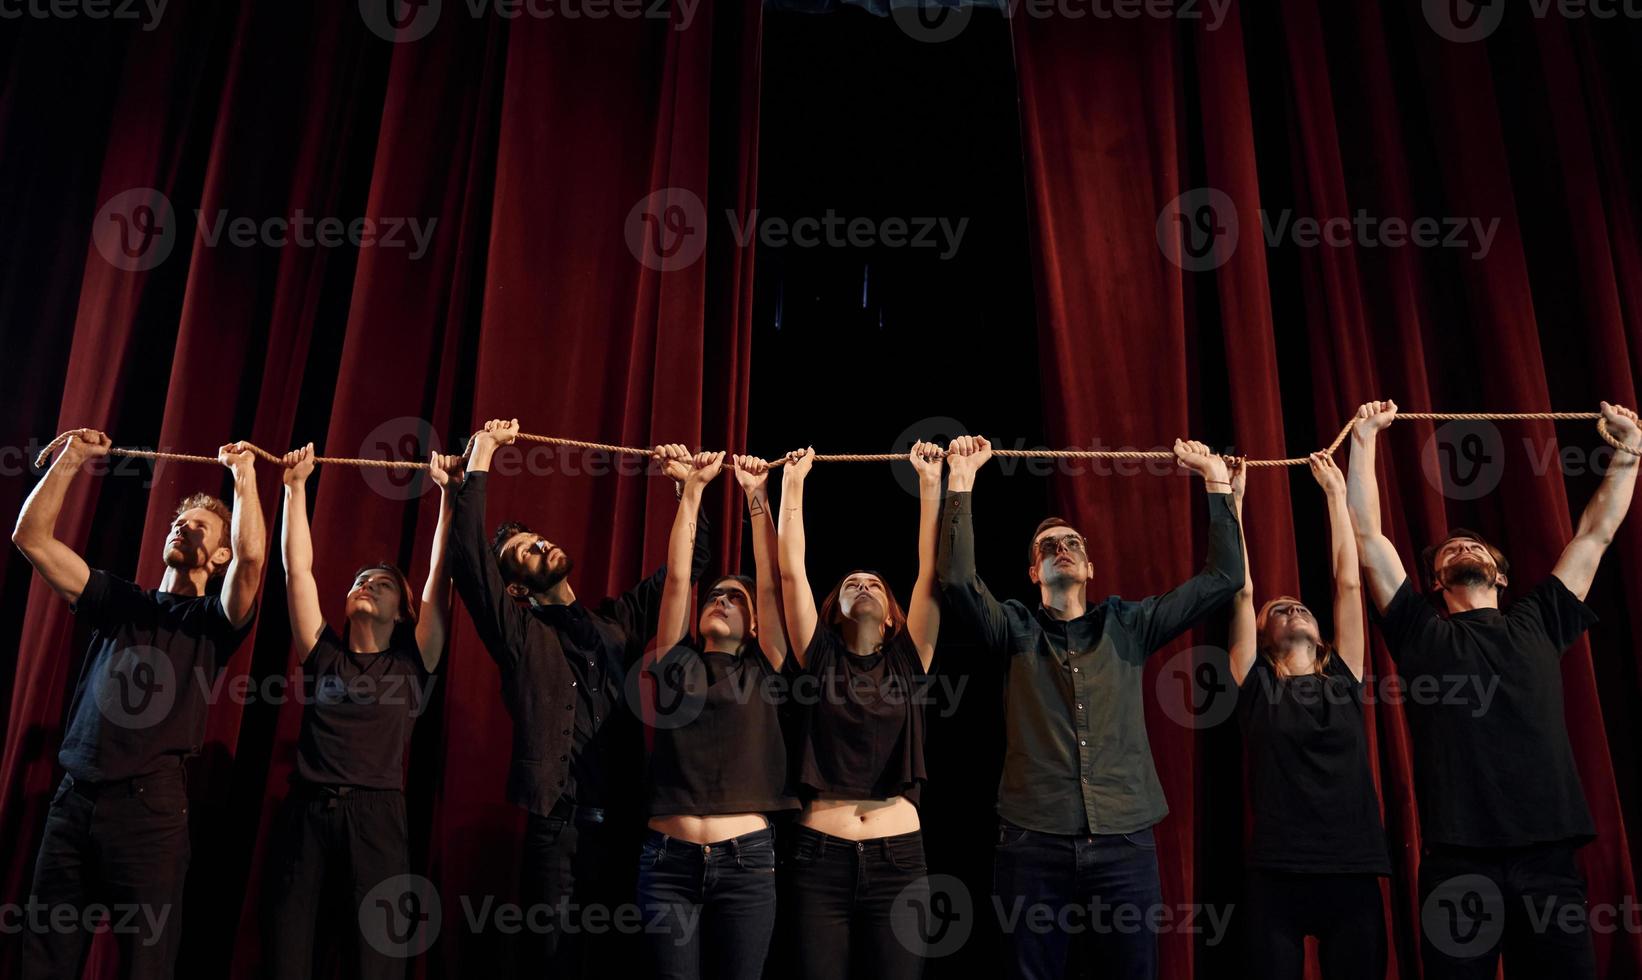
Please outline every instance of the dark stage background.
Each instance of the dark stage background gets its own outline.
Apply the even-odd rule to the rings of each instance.
[[[1360,401],[1388,395],[1410,410],[1592,410],[1600,397],[1635,406],[1642,286],[1637,207],[1642,122],[1629,109],[1642,42],[1636,23],[1509,13],[1486,42],[1453,43],[1432,30],[1420,1],[1232,3],[1227,22],[1022,17],[978,9],[950,41],[851,8],[820,16],[709,1],[664,21],[476,17],[450,3],[424,38],[389,44],[354,4],[173,1],[153,31],[117,21],[0,21],[0,345],[10,377],[0,391],[0,512],[14,514],[36,478],[21,459],[63,428],[101,426],[121,445],[205,452],[233,437],[278,450],[312,439],[326,454],[411,456],[452,445],[491,415],[519,416],[525,430],[623,444],[878,452],[967,429],[1009,446],[1156,448],[1186,434],[1253,456],[1295,455],[1326,443]],[[433,710],[419,723],[410,758],[413,864],[445,897],[446,930],[415,968],[427,976],[468,976],[508,965],[507,937],[458,928],[457,895],[513,896],[520,814],[501,799],[509,740],[494,669],[459,611]],[[289,775],[300,706],[218,703],[192,781],[196,821],[182,975],[253,977],[259,960],[255,911],[268,819]],[[1092,537],[1097,595],[1159,592],[1192,573],[1203,555],[1200,489],[1178,476],[1088,476],[995,464],[979,481],[980,566],[997,593],[1030,599],[1021,548],[1045,512],[1067,514]],[[1484,475],[1492,491],[1431,478],[1421,461],[1460,436],[1403,422],[1385,440],[1387,528],[1407,556],[1451,522],[1479,527],[1501,541],[1524,585],[1547,573],[1598,477],[1541,462],[1548,446],[1586,460],[1600,444],[1588,424],[1500,426]],[[1563,661],[1569,727],[1601,838],[1581,853],[1594,905],[1636,896],[1641,689],[1634,621],[1642,594],[1642,523],[1626,522],[1588,600],[1603,620]],[[65,608],[14,550],[0,566],[0,702],[8,709],[0,776],[0,902],[23,896],[52,786],[62,718],[84,648]],[[1167,903],[1237,903],[1243,811],[1237,734],[1176,677],[1185,650],[1224,641],[1219,621],[1161,651],[1149,676],[1151,739],[1172,812],[1157,834]],[[624,587],[660,560],[673,497],[661,479],[608,474],[606,459],[542,453],[496,484],[493,508],[554,530],[577,557],[581,594]],[[955,875],[986,911],[1001,717],[997,668],[945,630],[938,669],[966,686],[932,717],[924,820],[932,873]],[[880,567],[903,596],[914,578],[914,502],[903,466],[818,465],[809,502],[810,573],[820,587],[859,564]],[[359,562],[388,554],[423,576],[437,499],[426,485],[324,467],[313,485],[316,570],[330,613]],[[57,529],[95,565],[155,585],[163,524],[184,492],[228,488],[221,472],[198,464],[129,465],[76,482]],[[1252,476],[1247,521],[1258,602],[1281,589],[1327,610],[1326,524],[1315,485],[1299,470]],[[1417,978],[1416,825],[1407,730],[1398,707],[1376,705],[1371,730],[1396,873],[1386,886],[1394,973]],[[1487,255],[1446,248],[1262,245],[1260,214],[1498,218]],[[427,250],[210,245],[194,215],[285,216],[436,220]],[[963,219],[958,248],[814,247],[737,238],[755,209],[761,218]],[[147,269],[104,255],[115,195],[153,188],[174,207],[175,242]],[[1169,261],[1157,229],[1180,194],[1191,231],[1208,187],[1242,230],[1223,262]],[[281,574],[273,560],[255,633],[227,670],[259,681],[291,667]],[[1224,942],[1176,931],[1162,939],[1166,978],[1241,976],[1235,922]],[[664,187],[673,193],[694,261],[658,260],[635,209]],[[931,977],[998,973],[999,936],[982,914],[962,955],[929,963]],[[1642,935],[1596,935],[1602,977],[1642,975]],[[739,495],[713,493],[719,554],[742,554]],[[260,489],[277,555],[278,475],[265,466]],[[0,976],[15,975],[15,943],[0,944]]]

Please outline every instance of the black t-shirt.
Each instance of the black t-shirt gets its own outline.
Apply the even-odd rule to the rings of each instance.
[[[148,589],[95,568],[73,609],[77,619],[94,630],[69,709],[68,720],[58,759],[72,777],[91,782],[132,778],[179,764],[182,758],[198,753],[203,743],[209,696],[221,667],[250,631],[255,613],[238,630],[232,626],[218,596],[188,596]]]
[[[307,782],[331,786],[356,786],[379,789],[403,788],[403,752],[414,721],[420,714],[429,676],[414,642],[395,637],[399,643],[380,653],[358,653],[348,650],[340,637],[327,626],[302,666],[305,699],[299,743],[297,775]]]
[[[800,708],[796,771],[799,793],[806,799],[891,799],[899,794],[918,804],[921,784],[927,780],[924,761],[924,711],[928,682],[915,646],[903,629],[878,652],[863,656],[850,653],[838,632],[818,625],[809,644],[805,667],[793,680],[792,700]]]
[[[1329,658],[1322,673],[1281,679],[1265,657],[1259,655],[1238,692],[1237,708],[1243,734],[1253,828],[1245,863],[1251,868],[1293,872],[1390,874],[1382,821],[1370,767],[1362,701],[1363,685],[1337,655]]]
[[[655,735],[649,761],[649,811],[652,816],[765,813],[798,808],[798,800],[787,792],[787,764],[778,711],[786,696],[785,678],[775,672],[762,652],[754,647],[740,654],[703,653],[679,644],[647,668],[654,680],[651,722]]]
[[[1472,847],[1510,847],[1542,842],[1594,839],[1594,824],[1583,794],[1564,717],[1560,656],[1597,617],[1553,575],[1504,610],[1483,609],[1443,616],[1405,580],[1380,618],[1390,651],[1406,683],[1407,714],[1413,734],[1416,786],[1424,838],[1429,842]]]

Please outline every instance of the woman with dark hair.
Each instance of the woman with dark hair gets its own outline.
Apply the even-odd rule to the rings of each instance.
[[[911,460],[919,479],[918,576],[905,612],[879,574],[862,569],[849,573],[828,593],[818,612],[806,573],[802,491],[815,456],[811,448],[787,456],[779,525],[780,575],[787,634],[800,674],[794,681],[793,700],[802,707],[794,780],[805,805],[792,845],[790,891],[798,934],[800,975],[811,980],[841,980],[852,975],[882,980],[920,976],[924,959],[911,913],[929,889],[917,803],[926,777],[923,755],[924,721],[921,702],[941,618],[935,576],[943,450],[922,441],[912,447]]]
[[[301,978],[313,975],[315,922],[329,911],[324,900],[335,891],[347,894],[351,903],[332,919],[356,925],[361,902],[378,884],[409,872],[403,766],[404,746],[444,647],[449,587],[444,560],[461,457],[432,455],[430,473],[441,489],[441,507],[420,608],[403,571],[387,560],[363,567],[356,574],[345,600],[346,624],[340,636],[325,622],[312,570],[313,560],[305,487],[314,465],[312,444],[284,456],[284,516],[281,542],[292,637],[303,674],[303,710],[296,765],[289,793],[277,814],[268,868],[267,941],[264,952],[274,978]],[[371,978],[403,976],[404,961],[379,950],[354,928],[352,977]]]
[[[696,613],[696,636],[689,636],[690,568],[702,491],[723,467],[723,453],[701,453],[692,460],[668,459],[663,465],[684,486],[671,535],[655,645],[646,653],[645,668],[654,693],[644,714],[655,736],[649,758],[649,834],[640,856],[638,893],[655,975],[664,980],[754,980],[761,976],[776,919],[775,848],[768,814],[799,806],[787,792],[785,749],[777,713],[779,692],[775,685],[786,655],[774,574],[775,533],[765,488],[769,464],[755,457],[735,456],[735,473],[747,500],[758,580],[728,574],[713,581]]]
[[[1390,873],[1378,800],[1369,760],[1363,703],[1365,628],[1355,536],[1347,509],[1345,479],[1330,455],[1321,452],[1310,455],[1311,473],[1326,493],[1332,553],[1334,645],[1324,642],[1316,617],[1295,596],[1274,597],[1255,614],[1246,548],[1244,584],[1233,602],[1229,664],[1239,688],[1238,713],[1243,731],[1252,828],[1246,858],[1247,871],[1243,921],[1252,975],[1282,979],[1303,976],[1306,936],[1316,936],[1324,980],[1384,978],[1387,954],[1380,879]],[[1233,508],[1241,522],[1247,468],[1239,461],[1230,461]]]

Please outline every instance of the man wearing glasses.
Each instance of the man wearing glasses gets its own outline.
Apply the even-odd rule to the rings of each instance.
[[[965,436],[953,441],[948,450],[949,477],[940,538],[937,573],[947,607],[974,630],[983,645],[1008,657],[1006,688],[1006,752],[999,794],[1000,824],[993,879],[1010,950],[1009,975],[1024,980],[1057,980],[1065,973],[1070,933],[1056,926],[1041,928],[1048,909],[1059,924],[1068,905],[1104,909],[1104,918],[1090,920],[1091,955],[1105,977],[1152,978],[1157,975],[1156,915],[1163,902],[1152,827],[1168,812],[1145,730],[1142,678],[1146,657],[1232,598],[1243,583],[1242,548],[1225,461],[1199,442],[1176,441],[1174,450],[1180,464],[1203,477],[1208,489],[1210,543],[1207,564],[1200,573],[1165,594],[1131,602],[1115,597],[1090,605],[1085,594],[1093,569],[1083,538],[1064,520],[1049,517],[1038,526],[1031,545],[1029,576],[1041,593],[1036,610],[1016,600],[997,601],[975,573],[971,497],[975,473],[993,453],[985,438]]]

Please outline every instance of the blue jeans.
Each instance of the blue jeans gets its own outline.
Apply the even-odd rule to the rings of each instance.
[[[1035,832],[1001,821],[994,861],[994,889],[1000,922],[1010,954],[1007,958],[1009,976],[1021,980],[1060,980],[1065,974],[1072,935],[1086,936],[1088,952],[1103,979],[1154,980],[1158,970],[1157,936],[1153,924],[1163,901],[1152,829],[1126,834],[1096,835],[1060,835]]]
[[[657,980],[758,980],[762,973],[776,919],[775,850],[773,832],[768,828],[707,845],[686,842],[652,831],[644,843],[639,864],[638,892],[646,943]]]

